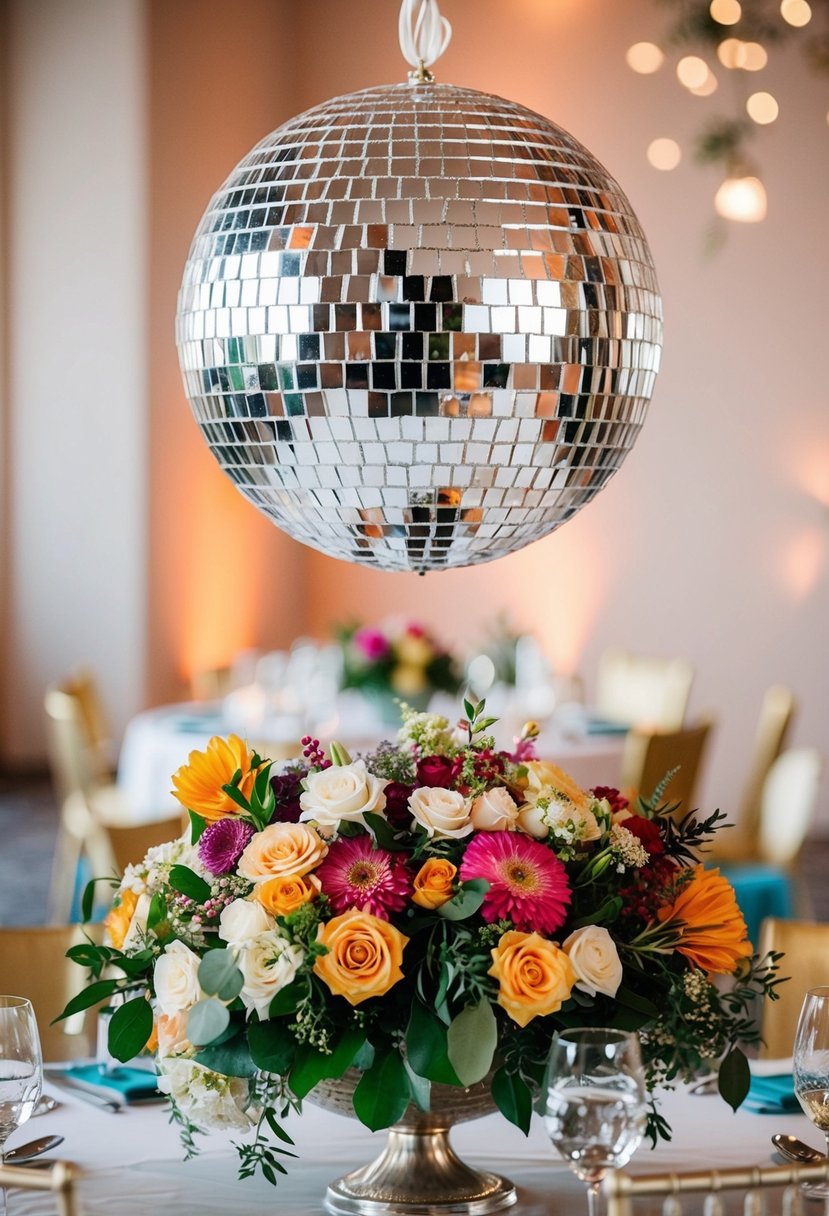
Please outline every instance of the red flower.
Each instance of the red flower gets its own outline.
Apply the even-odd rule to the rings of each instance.
[[[610,806],[611,812],[615,813],[628,808],[629,804],[628,800],[614,787],[596,786],[590,792],[599,800],[606,799]],[[629,826],[626,820],[624,826]]]
[[[327,855],[315,872],[324,894],[328,896],[332,909],[339,914],[354,908],[364,910],[383,920],[389,920],[389,913],[400,911],[406,906],[412,892],[412,881],[401,855],[375,848],[369,836],[339,839],[329,847]]]
[[[445,756],[437,755],[430,755],[418,760],[416,766],[417,785],[435,788],[451,788],[453,782],[454,772],[453,760]]]
[[[623,821],[622,826],[637,837],[650,855],[662,854],[666,851],[660,829],[657,823],[643,816],[635,814]]]
[[[481,914],[487,924],[508,917],[518,930],[548,934],[561,927],[566,918],[571,892],[564,865],[546,846],[518,832],[493,831],[478,833],[467,848],[459,869],[461,881],[477,878],[485,878],[491,884],[484,897]]]
[[[389,782],[383,790],[386,800],[384,814],[387,820],[396,828],[407,828],[411,826],[412,817],[408,802],[409,798],[415,787],[411,784],[400,782]]]

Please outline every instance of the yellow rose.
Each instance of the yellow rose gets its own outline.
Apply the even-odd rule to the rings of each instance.
[[[315,830],[303,823],[285,823],[277,822],[270,825],[252,837],[238,861],[238,873],[256,885],[272,877],[302,877],[316,867],[328,851],[328,847]]]
[[[572,777],[559,767],[547,761],[530,761],[526,763],[527,773],[527,801],[534,803],[539,794],[543,793],[549,795],[550,791],[582,810],[589,810],[593,802],[592,796],[576,783]]]
[[[402,952],[409,940],[389,923],[361,910],[354,908],[318,927],[317,941],[329,951],[316,959],[313,970],[334,995],[341,995],[353,1006],[369,998],[384,995],[401,977]]]
[[[126,938],[138,901],[138,895],[128,887],[120,893],[112,907],[105,917],[104,926],[113,947],[120,950]]]
[[[429,910],[437,909],[453,897],[452,887],[458,868],[447,860],[440,858],[433,858],[426,861],[420,869],[414,879],[414,887],[413,902]]]
[[[254,887],[253,898],[259,901],[270,914],[277,916],[285,916],[316,897],[320,888],[319,881],[312,875],[305,876],[291,875],[268,878]]]
[[[543,1016],[556,1012],[569,996],[576,979],[576,974],[568,957],[557,945],[536,933],[509,931],[502,935],[497,947],[492,950],[493,964],[488,973],[499,981],[498,1002],[515,1022],[523,1027],[536,1016]]]
[[[409,667],[422,668],[426,667],[435,657],[435,651],[432,645],[421,635],[407,632],[394,642],[395,656],[399,662]]]
[[[391,689],[401,697],[418,695],[427,688],[427,680],[422,667],[407,663],[400,663],[393,668],[390,677]]]
[[[240,813],[240,808],[223,790],[223,786],[230,783],[235,773],[241,769],[242,776],[237,787],[245,799],[250,797],[256,773],[252,768],[252,753],[238,736],[231,734],[225,739],[218,736],[211,738],[204,752],[194,750],[190,753],[187,764],[178,769],[172,778],[174,797],[186,808],[211,821]]]

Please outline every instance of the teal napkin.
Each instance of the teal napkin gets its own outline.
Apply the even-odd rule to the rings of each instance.
[[[585,730],[588,735],[596,735],[627,734],[630,728],[629,725],[612,720],[589,716],[585,722]]]
[[[74,1066],[63,1071],[61,1075],[73,1083],[105,1097],[114,1096],[127,1103],[151,1099],[158,1095],[155,1074],[141,1069],[120,1066],[107,1073],[96,1064]]]
[[[792,1074],[783,1074],[776,1076],[752,1076],[748,1094],[743,1104],[744,1109],[757,1113],[765,1113],[782,1114],[802,1111],[794,1091]]]

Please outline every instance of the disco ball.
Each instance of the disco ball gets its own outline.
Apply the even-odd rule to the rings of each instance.
[[[423,571],[492,561],[548,534],[590,501],[619,467],[642,426],[658,367],[661,342],[661,303],[649,247],[631,206],[616,182],[583,145],[556,125],[522,106],[478,91],[416,81],[342,96],[299,115],[263,139],[238,165],[210,203],[191,246],[179,298],[177,340],[187,397],[215,458],[244,496],[291,536],[327,554],[376,568]]]

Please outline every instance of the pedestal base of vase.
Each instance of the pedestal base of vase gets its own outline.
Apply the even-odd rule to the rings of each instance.
[[[325,1198],[325,1209],[336,1216],[488,1216],[512,1206],[517,1198],[515,1187],[509,1180],[488,1172],[479,1172],[466,1165],[454,1152],[449,1143],[447,1129],[417,1129],[399,1125],[389,1130],[388,1144],[383,1152],[374,1162],[343,1177],[329,1186]]]

